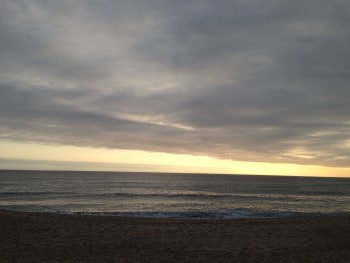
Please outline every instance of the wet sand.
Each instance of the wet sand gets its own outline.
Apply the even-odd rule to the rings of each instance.
[[[71,215],[63,215],[40,213],[13,212],[0,210],[0,262],[318,262],[350,262],[350,217],[289,218],[281,219],[165,219],[131,218]]]

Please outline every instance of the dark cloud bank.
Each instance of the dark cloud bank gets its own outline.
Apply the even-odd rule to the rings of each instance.
[[[237,160],[284,162],[333,166],[350,166],[350,4],[346,1],[250,1],[245,0],[227,1],[132,1],[22,1],[6,0],[1,2],[0,17],[0,139],[71,145],[198,154]]]

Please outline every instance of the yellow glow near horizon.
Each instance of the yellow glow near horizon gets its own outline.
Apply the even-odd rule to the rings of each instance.
[[[282,163],[249,162],[243,161],[224,160],[206,156],[197,156],[185,154],[176,154],[153,152],[149,152],[137,150],[124,150],[96,148],[54,145],[44,145],[33,143],[25,143],[5,141],[0,141],[0,158],[5,159],[33,160],[42,161],[81,162],[96,164],[100,163],[99,169],[103,169],[103,164],[127,164],[132,171],[132,165],[146,165],[149,167],[144,171],[181,172],[186,172],[244,174],[279,175],[314,176],[329,176],[350,177],[350,168],[343,168],[325,167],[313,165],[301,165]],[[7,168],[16,169],[16,167],[5,167]]]

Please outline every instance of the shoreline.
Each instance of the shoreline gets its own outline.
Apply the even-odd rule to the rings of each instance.
[[[46,214],[88,216],[105,217],[128,218],[153,219],[160,219],[201,220],[228,220],[251,219],[277,219],[300,218],[317,218],[340,217],[350,217],[350,212],[335,212],[331,213],[311,212],[281,212],[277,211],[267,212],[243,212],[239,211],[231,212],[112,212],[108,211],[102,212],[90,212],[80,211],[76,212],[54,211],[44,210],[46,211],[13,210],[0,207],[0,211],[25,213]]]
[[[224,262],[350,262],[350,216],[299,217],[281,218],[206,219],[152,218],[104,216],[26,212],[20,212],[0,210],[0,262],[82,262]]]

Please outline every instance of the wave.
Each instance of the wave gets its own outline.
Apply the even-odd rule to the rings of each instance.
[[[92,197],[100,198],[138,198],[149,199],[147,198],[156,199],[190,199],[207,200],[214,199],[221,200],[228,199],[232,200],[239,199],[245,199],[254,200],[252,199],[271,201],[283,199],[285,200],[289,199],[294,200],[301,198],[297,196],[283,195],[258,194],[254,193],[245,193],[247,194],[241,193],[133,193],[120,192],[116,193],[103,193],[89,194],[91,199]]]
[[[81,196],[89,198],[100,197],[116,197],[139,198],[196,198],[225,198],[234,196],[239,197],[239,194],[224,194],[190,193],[129,193],[125,192],[109,193],[97,193],[75,192],[50,192],[46,191],[40,192],[35,192],[27,191],[25,192],[0,192],[0,196],[4,197],[9,196],[13,197],[18,196],[18,197],[25,196],[33,196],[56,195],[61,195],[62,197],[67,196],[67,197],[76,196]]]
[[[39,192],[31,191],[26,191],[24,192],[1,192],[0,195],[1,197],[5,197],[8,196],[12,197],[19,196],[17,197],[28,196],[36,196],[53,195],[62,195],[77,194],[73,192],[55,192],[41,191],[43,192],[37,191]]]
[[[113,193],[111,194],[105,194],[108,195],[112,195],[118,197],[142,197],[140,198],[147,197],[151,197],[149,198],[155,197],[174,198],[222,198],[232,196],[228,194],[218,194],[198,193],[147,193],[143,194],[133,193]]]
[[[39,191],[24,191],[22,192],[0,192],[0,197],[6,198],[6,197],[10,198],[37,197],[51,197],[74,198],[98,199],[101,198],[160,198],[167,199],[171,198],[176,199],[200,199],[204,200],[213,199],[251,199],[271,201],[278,200],[293,200],[297,202],[299,200],[309,199],[313,197],[324,197],[328,195],[321,195],[308,194],[300,195],[278,194],[270,194],[248,193],[193,193],[189,192],[179,193],[136,193],[122,192],[102,193],[94,192],[96,193],[86,192],[77,192],[73,191],[69,192]]]
[[[18,204],[12,205],[6,205],[0,204],[0,211],[1,209],[6,210],[18,211],[27,212],[39,212],[58,213],[58,214],[65,213],[48,205],[40,205],[36,204],[28,205],[29,204],[22,205]]]
[[[331,216],[346,215],[350,215],[350,213],[341,212],[329,213],[287,212],[274,211],[264,212],[259,212],[253,211],[249,212],[245,211],[233,211],[229,212],[73,212],[68,214],[86,215],[95,216],[111,216],[120,217],[153,218],[166,218],[189,219],[233,219],[256,218],[279,218],[302,217],[308,217]]]

